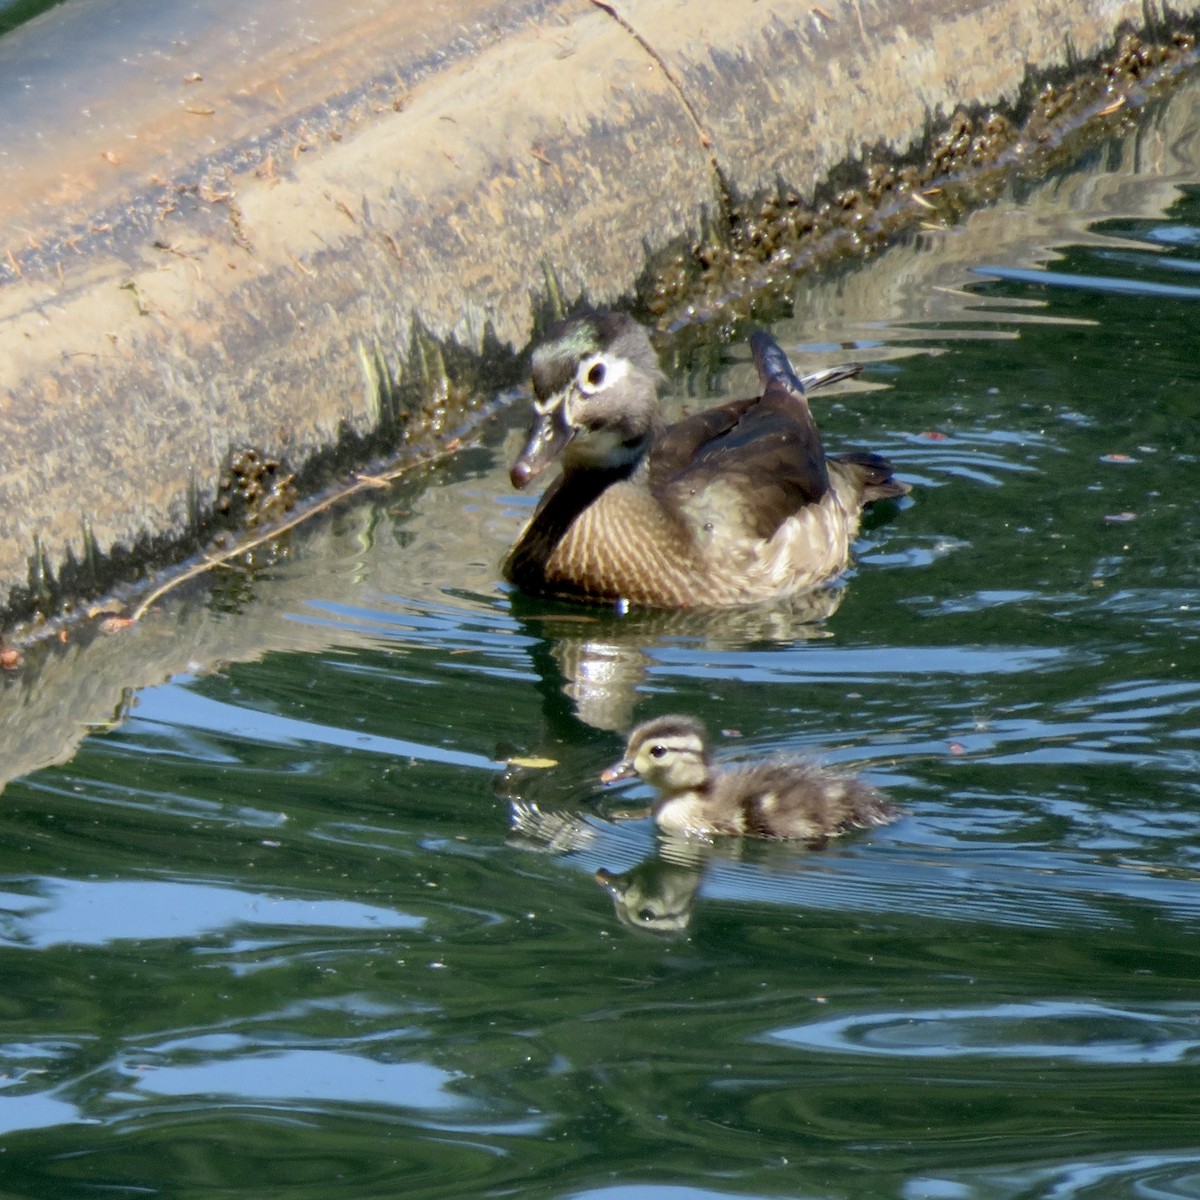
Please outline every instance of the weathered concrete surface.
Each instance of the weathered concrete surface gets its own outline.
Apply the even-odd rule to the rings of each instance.
[[[604,301],[628,292],[651,250],[694,231],[729,200],[783,182],[804,191],[865,144],[904,148],[921,135],[930,113],[1014,98],[1027,72],[1099,52],[1122,23],[1145,24],[1141,0],[829,0],[819,6],[772,0],[742,6],[722,0],[461,0],[381,6],[361,0],[224,0],[174,14],[153,0],[102,0],[55,10],[0,42],[0,110],[7,114],[0,207],[0,438],[7,468],[0,477],[0,606],[29,601],[31,555],[39,545],[48,571],[148,539],[178,537],[214,504],[220,466],[231,448],[251,444],[297,468],[341,436],[443,420],[444,397],[432,395],[423,414],[397,388],[417,321],[434,335],[477,349],[487,335],[516,347],[526,341],[547,265],[569,292]]]
[[[1014,100],[1029,69],[1040,70],[1091,57],[1108,44],[1122,22],[1140,29],[1146,22],[1145,6],[1114,1],[1045,0],[1031,4],[986,0],[930,0],[918,3],[870,0],[831,5],[759,0],[753,5],[711,3],[698,6],[690,0],[618,0],[612,7],[656,52],[712,141],[714,157],[734,191],[750,196],[783,181],[803,194],[819,185],[835,167],[877,143],[901,151],[921,135],[927,114],[949,114],[956,105]]]

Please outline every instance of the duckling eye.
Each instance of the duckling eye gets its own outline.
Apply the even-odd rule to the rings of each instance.
[[[649,752],[652,758],[660,759],[667,754],[667,747],[661,744],[657,744],[649,748]]]
[[[606,372],[603,362],[596,362],[591,366],[586,375],[586,379],[589,385],[593,387],[599,387],[604,381]]]

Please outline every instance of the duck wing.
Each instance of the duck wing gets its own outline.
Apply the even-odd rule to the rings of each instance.
[[[821,436],[808,407],[804,386],[776,341],[768,335],[758,331],[750,339],[763,388],[762,396],[732,402],[692,415],[667,428],[650,453],[650,486],[663,504],[695,520],[709,521],[714,515],[757,537],[770,538],[782,522],[808,504],[818,503],[830,488]],[[821,383],[847,377],[836,370],[822,373]]]
[[[887,824],[899,818],[900,811],[884,794],[858,776],[835,770],[806,759],[782,759],[726,769],[720,776],[721,784],[740,794],[738,807],[742,832],[749,836],[798,839],[815,843],[852,830]]]

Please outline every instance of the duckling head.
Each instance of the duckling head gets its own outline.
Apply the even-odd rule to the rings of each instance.
[[[602,782],[609,783],[635,775],[667,795],[702,789],[710,783],[711,769],[703,725],[693,718],[684,716],[663,716],[639,725],[630,733],[624,758],[601,774]]]
[[[512,485],[521,489],[559,457],[565,471],[593,469],[617,471],[632,469],[648,449],[661,422],[656,390],[663,377],[645,329],[625,313],[593,312],[565,320],[550,329],[531,357],[535,415],[523,449],[510,470]]]

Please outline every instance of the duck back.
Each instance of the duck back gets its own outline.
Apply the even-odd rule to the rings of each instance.
[[[832,771],[808,760],[779,759],[746,766],[725,767],[716,771],[707,790],[661,797],[655,808],[655,817],[662,826],[682,831],[773,839],[794,839],[817,844],[848,831],[889,823],[899,817],[899,810],[881,792],[859,778]]]

